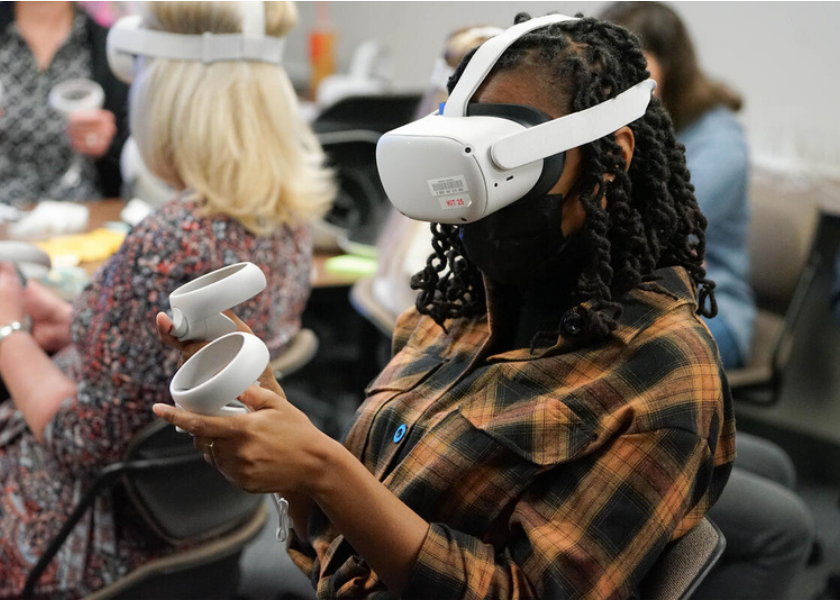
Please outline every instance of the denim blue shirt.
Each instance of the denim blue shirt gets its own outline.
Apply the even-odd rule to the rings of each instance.
[[[722,106],[707,112],[677,134],[678,140],[684,144],[687,164],[700,208],[708,220],[706,235],[706,267],[708,276],[716,282],[716,294],[719,310],[718,319],[724,320],[744,359],[748,359],[753,325],[756,312],[754,297],[749,284],[748,228],[750,216],[747,199],[748,151],[743,132],[732,111]]]

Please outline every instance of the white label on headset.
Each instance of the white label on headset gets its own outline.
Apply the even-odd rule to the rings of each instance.
[[[455,195],[470,191],[469,190],[465,177],[461,175],[432,180],[428,180],[428,184],[432,195],[436,197]]]
[[[459,194],[461,195],[452,196],[444,198],[440,198],[439,201],[442,209],[452,209],[465,208],[471,206],[471,199],[469,194]]]

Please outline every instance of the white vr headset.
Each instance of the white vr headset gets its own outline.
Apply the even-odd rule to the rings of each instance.
[[[241,34],[215,34],[208,31],[198,35],[180,34],[149,30],[142,27],[140,15],[123,17],[110,30],[107,39],[107,55],[110,68],[119,79],[130,84],[136,76],[135,58],[141,56],[203,62],[208,64],[223,61],[253,61],[281,65],[284,45],[283,39],[265,35],[265,7],[262,1],[240,1],[243,13],[243,30]]]
[[[555,14],[529,20],[512,27],[481,45],[473,56],[445,105],[443,110],[386,133],[377,143],[376,160],[382,184],[392,204],[404,215],[417,220],[453,224],[473,223],[532,193],[545,194],[553,187],[562,173],[566,151],[594,141],[614,132],[644,115],[656,84],[652,79],[641,82],[615,97],[590,108],[555,119],[531,107],[515,105],[468,103],[505,50],[529,31],[575,18]]]

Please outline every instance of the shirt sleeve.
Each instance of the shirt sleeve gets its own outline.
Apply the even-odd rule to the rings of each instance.
[[[710,227],[720,228],[730,220],[741,217],[740,212],[747,209],[745,203],[748,181],[748,152],[743,133],[733,116],[730,121],[720,122],[715,127],[697,133],[695,138],[686,144],[686,158],[697,200],[701,210],[707,218]]]
[[[706,441],[685,430],[666,429],[617,437],[608,448],[572,463],[558,466],[541,476],[517,503],[508,522],[512,539],[500,552],[494,546],[439,523],[433,523],[421,549],[409,583],[402,597],[406,600],[426,598],[448,599],[601,598],[628,598],[706,489],[714,468],[714,459]]]
[[[73,336],[80,353],[81,369],[76,395],[66,399],[45,429],[44,440],[59,462],[77,477],[122,459],[131,440],[141,428],[153,420],[152,403],[172,401],[167,386],[177,368],[178,353],[159,342],[155,327],[155,314],[168,308],[168,293],[192,278],[197,263],[191,256],[179,235],[159,236],[152,223],[144,223],[129,235],[120,249],[95,277],[92,284],[74,304]]]

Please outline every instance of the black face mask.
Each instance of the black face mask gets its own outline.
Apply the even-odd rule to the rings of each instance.
[[[511,285],[521,285],[556,279],[580,270],[580,252],[570,252],[570,244],[577,236],[566,238],[562,231],[562,209],[566,198],[561,193],[518,201],[476,222],[461,227],[461,238],[468,257],[485,275],[495,282]]]

